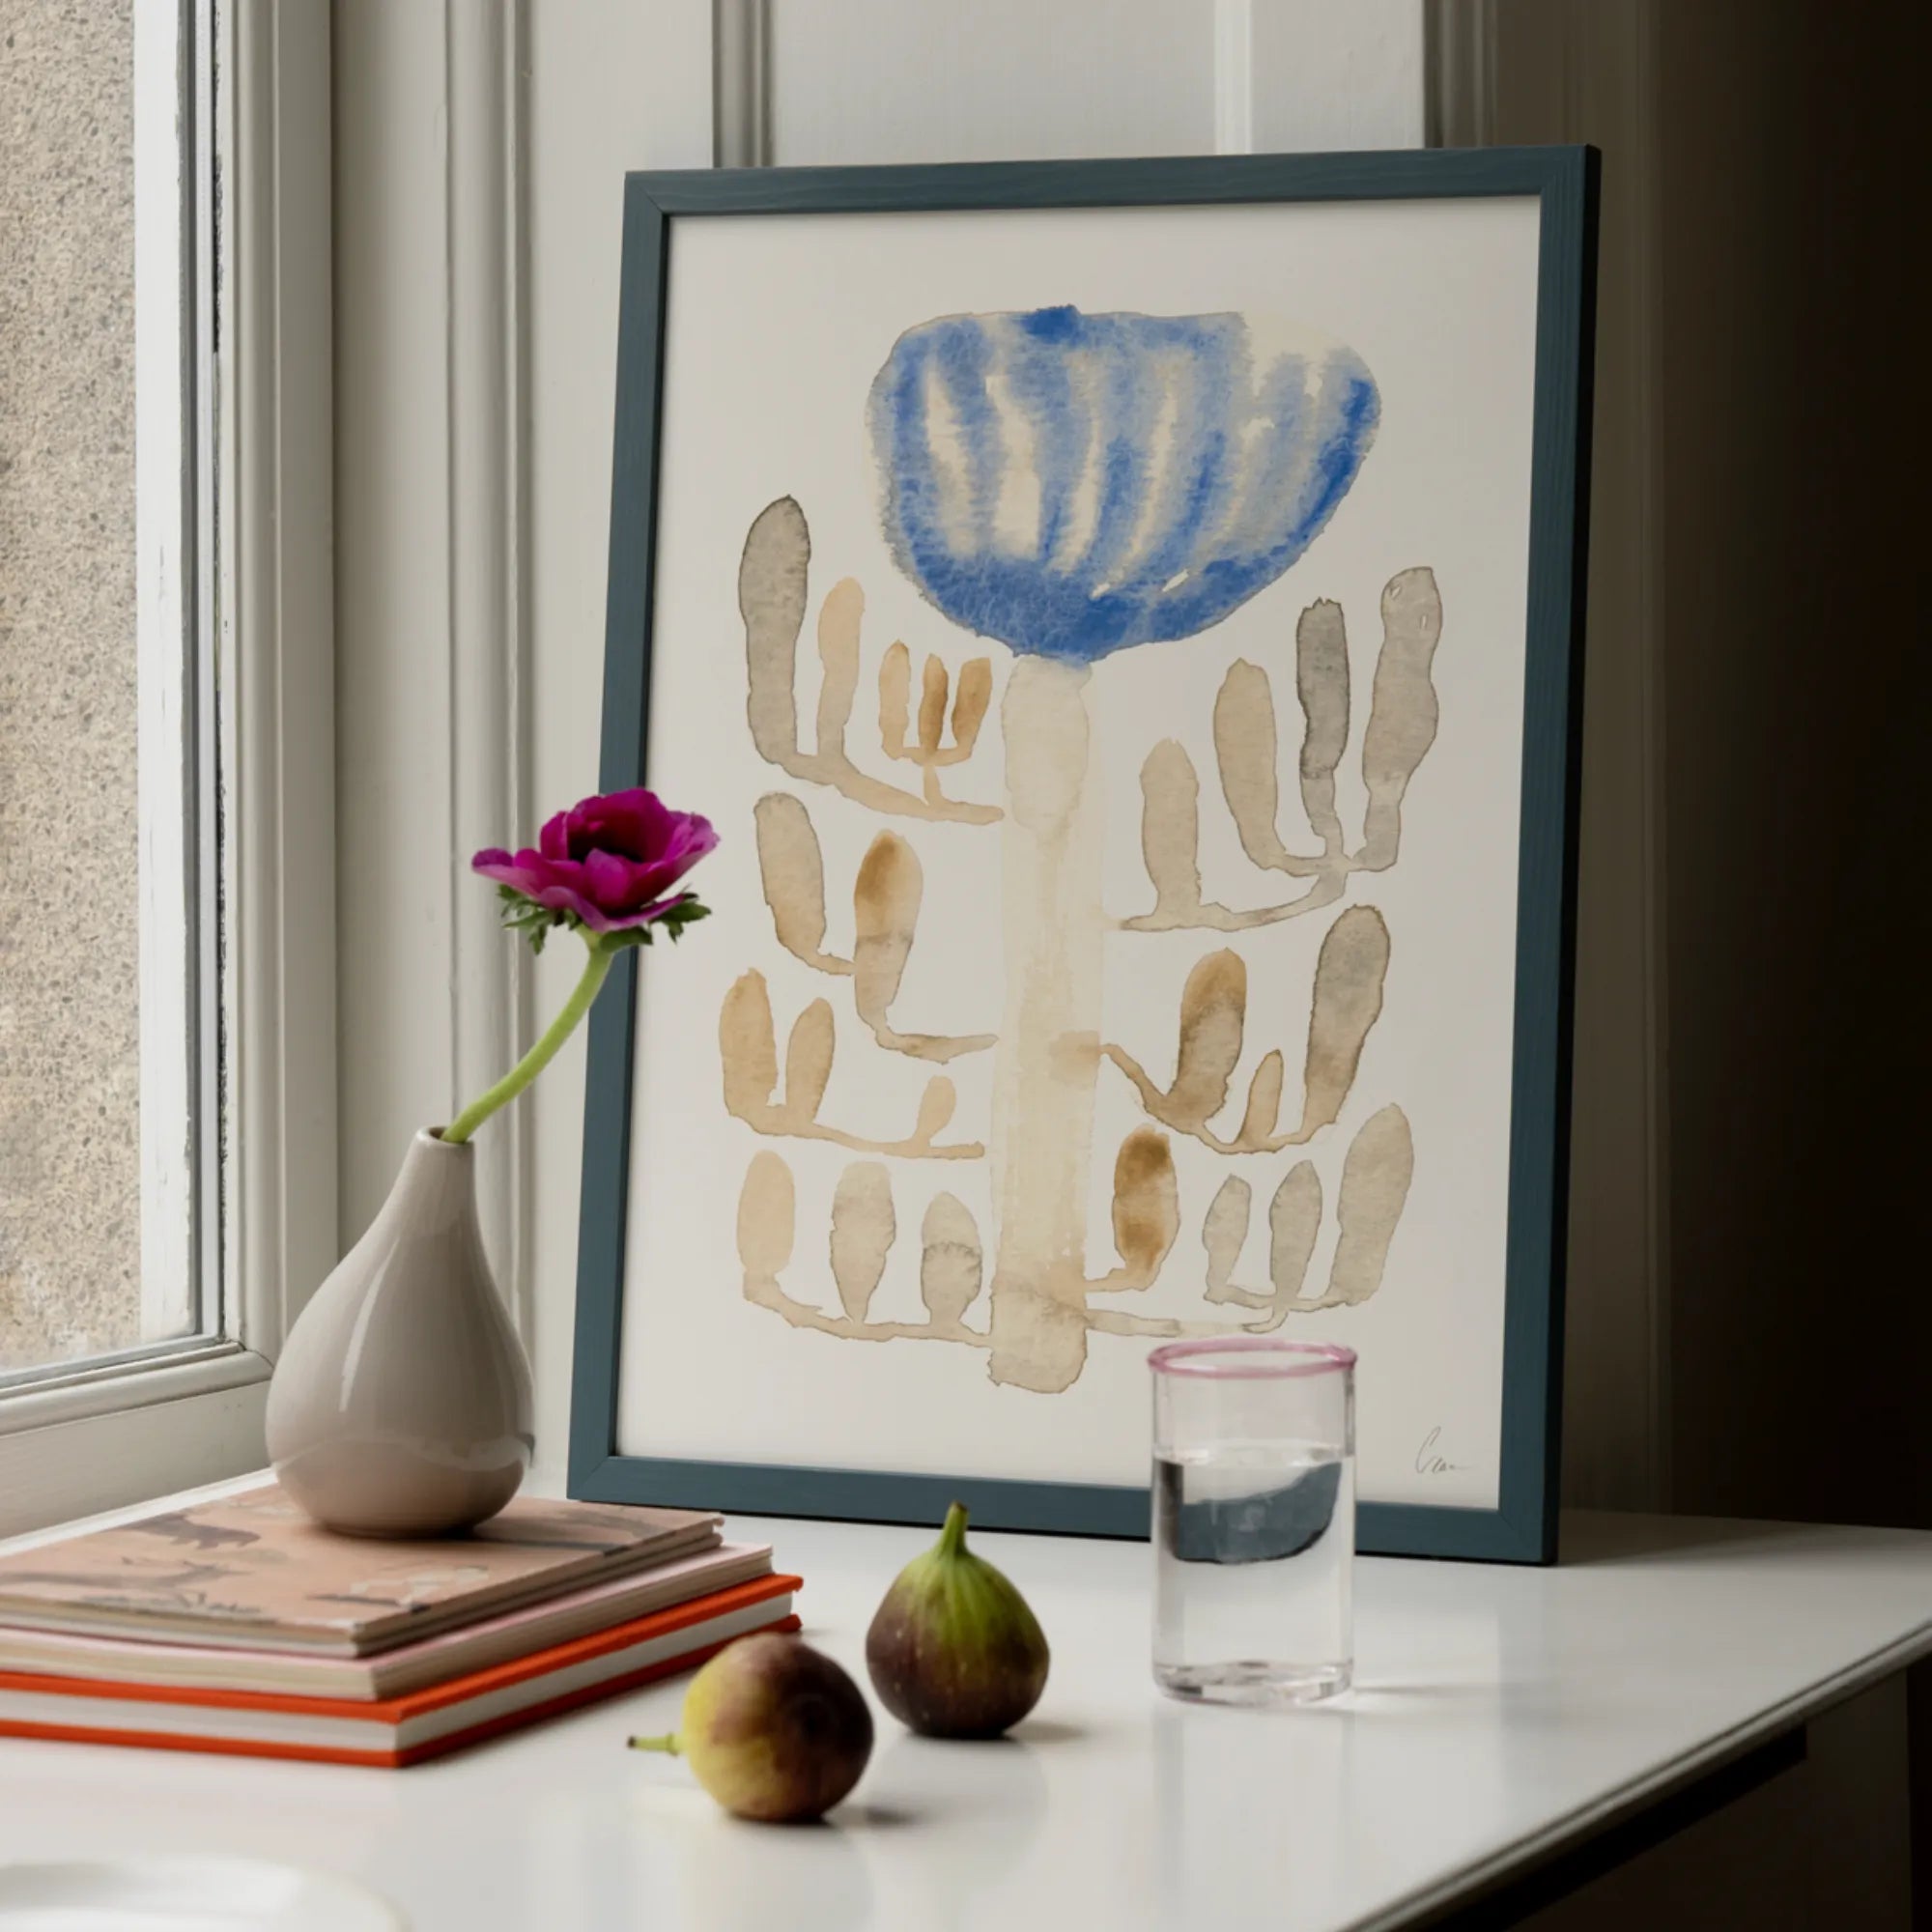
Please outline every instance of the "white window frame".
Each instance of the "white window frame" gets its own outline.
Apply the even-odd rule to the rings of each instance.
[[[175,739],[219,774],[220,792],[178,842],[142,840],[141,995],[147,1011],[184,1010],[198,978],[198,1011],[181,1037],[142,1028],[143,1121],[193,1121],[189,1136],[143,1130],[143,1315],[158,1322],[200,1305],[202,1334],[49,1372],[0,1390],[0,1537],[260,1467],[267,1379],[286,1327],[336,1256],[336,1140],[329,14],[327,0],[135,1],[137,49],[150,55],[145,90],[136,57],[137,277],[212,260],[212,301],[189,305],[202,340],[137,319],[137,491],[143,747]],[[140,781],[143,826],[181,819],[178,764],[143,755]],[[173,101],[156,99],[153,59],[156,38],[213,51]],[[156,217],[149,196],[165,193],[169,155],[200,156],[186,224]],[[196,692],[188,623],[212,625],[215,692]],[[186,411],[165,380],[170,355],[186,381],[213,372]],[[217,943],[206,881],[217,864],[225,927]]]
[[[202,153],[209,145],[211,108],[204,6],[137,4],[133,8],[134,393],[135,430],[138,885],[140,1334],[148,1339],[219,1331],[218,1260],[208,1237],[218,1230],[219,1059],[210,1048],[217,1037],[218,939],[208,882],[216,860],[212,755],[207,530],[214,397],[201,376],[209,357],[213,194]]]

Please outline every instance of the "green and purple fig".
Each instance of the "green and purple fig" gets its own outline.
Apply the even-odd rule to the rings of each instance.
[[[950,1507],[938,1544],[903,1569],[880,1605],[867,1634],[867,1662],[875,1690],[890,1711],[918,1734],[946,1738],[989,1738],[1002,1734],[1031,1712],[1044,1689],[1050,1662],[1047,1641],[1021,1592],[996,1568],[965,1548],[966,1509],[956,1501]]]
[[[632,1747],[685,1756],[703,1788],[723,1806],[740,1817],[768,1822],[815,1820],[840,1802],[859,1781],[874,1742],[871,1716],[863,1694],[843,1668],[794,1635],[768,1632],[737,1639],[701,1667],[687,1691],[678,1734],[629,1740]]]

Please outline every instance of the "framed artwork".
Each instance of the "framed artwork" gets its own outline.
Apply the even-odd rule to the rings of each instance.
[[[1366,1549],[1547,1561],[1553,1555],[1577,739],[1595,181],[1586,149],[635,175],[626,189],[601,787],[645,784],[719,825],[706,925],[690,947],[625,952],[591,1025],[571,1453],[573,1496],[933,1522],[957,1496],[984,1525],[1142,1536],[1148,1531],[1149,1350],[1171,1336],[1283,1332],[1357,1350],[1359,1539]]]

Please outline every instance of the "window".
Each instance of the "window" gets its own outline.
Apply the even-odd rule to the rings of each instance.
[[[259,1464],[262,1387],[286,1317],[284,1287],[312,1286],[333,1255],[333,1042],[331,892],[310,892],[285,922],[279,881],[289,837],[301,839],[304,878],[332,873],[328,727],[327,1],[0,0],[0,1533]]]
[[[208,170],[198,163],[193,43],[175,9],[121,0],[76,11],[54,0],[5,0],[0,98],[0,1376],[12,1379],[196,1334],[219,1323],[219,1279],[199,1255],[218,1055],[198,1009],[213,968],[212,763],[203,741],[212,694],[197,540],[200,456]]]

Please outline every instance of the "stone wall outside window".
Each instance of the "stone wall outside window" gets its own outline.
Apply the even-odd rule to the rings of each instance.
[[[132,0],[0,0],[0,1372],[82,1356],[140,1342],[139,1100],[137,964],[136,639]]]

